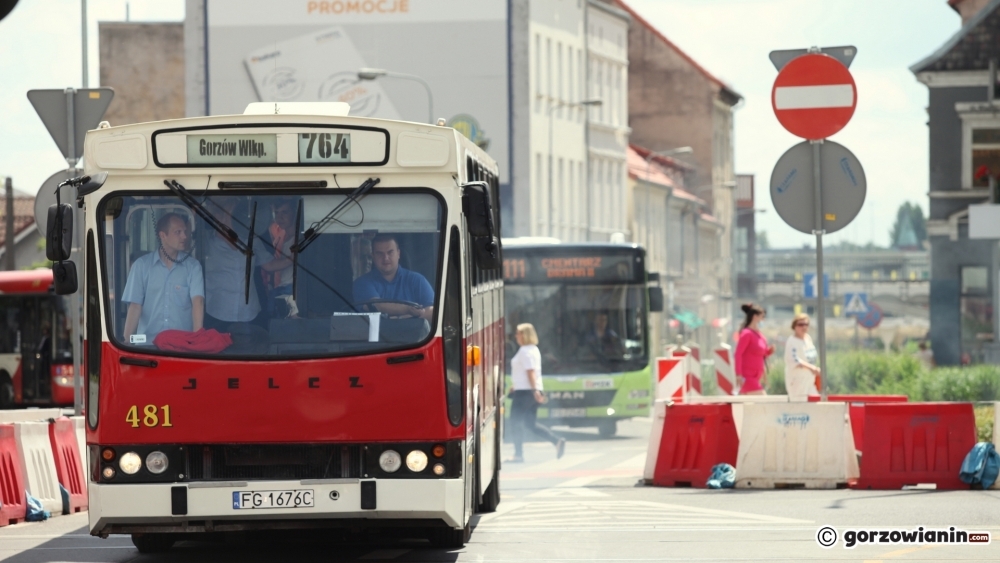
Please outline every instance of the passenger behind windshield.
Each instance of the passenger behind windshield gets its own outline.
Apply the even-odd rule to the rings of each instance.
[[[405,268],[399,265],[402,252],[394,234],[378,234],[371,241],[373,264],[374,268],[354,281],[353,292],[355,302],[361,305],[368,305],[389,316],[404,316],[419,317],[429,321],[433,319],[434,292],[431,286],[423,275]],[[391,302],[377,302],[382,299]]]
[[[601,311],[594,315],[592,327],[586,334],[584,340],[586,351],[600,359],[619,360],[623,357],[625,350],[622,340],[616,332],[608,327],[609,317],[607,312]]]
[[[156,222],[156,230],[159,241],[159,249],[137,259],[129,272],[121,301],[128,303],[123,339],[132,344],[151,343],[160,332],[172,329],[188,331],[196,331],[202,329],[204,317],[205,297],[202,265],[187,252],[187,246],[190,239],[190,228],[186,217],[176,213],[166,213]]]
[[[273,260],[262,265],[263,275],[267,289],[268,301],[268,312],[271,317],[276,317],[279,310],[284,310],[284,307],[279,308],[279,300],[285,304],[291,317],[297,317],[297,309],[292,301],[293,287],[293,266],[291,248],[295,242],[295,222],[297,207],[297,200],[287,199],[276,202],[273,206],[273,221],[268,230],[273,248]]]
[[[254,278],[247,275],[246,255],[221,233],[216,231],[209,240],[207,246],[205,271],[206,277],[206,313],[205,326],[223,332],[233,332],[232,323],[248,323],[266,330],[268,317],[262,310]],[[213,210],[219,221],[236,232],[240,240],[244,241],[248,238],[251,208],[244,196],[220,196],[211,199],[211,203],[218,206],[218,210]],[[265,273],[276,271],[287,265],[289,282],[291,277],[290,269],[291,261],[280,257],[255,233],[251,246],[253,253],[250,268],[251,274],[259,265]],[[249,283],[249,300],[247,296],[247,283]]]

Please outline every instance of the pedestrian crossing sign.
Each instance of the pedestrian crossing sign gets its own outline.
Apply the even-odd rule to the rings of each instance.
[[[869,310],[867,293],[862,293],[846,293],[844,296],[844,304],[843,311],[845,316],[850,317],[857,317],[866,314]]]

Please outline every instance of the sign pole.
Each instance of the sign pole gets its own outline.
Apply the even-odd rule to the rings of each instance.
[[[70,331],[73,358],[74,406],[74,414],[79,417],[82,413],[83,398],[82,385],[82,349],[81,294],[69,295],[67,300],[70,305],[70,320],[72,327]],[[76,172],[76,160],[75,106],[76,90],[68,87],[65,91],[67,103],[68,155],[66,159],[69,170]],[[72,261],[75,262],[78,272],[83,272],[80,255],[82,233],[81,216],[75,205],[75,194],[70,194],[67,202],[74,206],[74,225],[73,244],[71,250]]]
[[[812,145],[815,210],[815,223],[817,274],[816,273],[817,297],[818,350],[821,374],[821,401],[827,401],[827,380],[825,342],[825,310],[824,293],[826,287],[823,268],[823,219],[821,177],[821,151],[823,140],[809,141]]]

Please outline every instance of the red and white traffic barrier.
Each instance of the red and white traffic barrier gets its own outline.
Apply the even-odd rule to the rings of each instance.
[[[0,527],[21,522],[25,519],[26,509],[25,485],[20,455],[16,442],[14,424],[0,424]]]
[[[732,347],[727,344],[723,343],[717,348],[713,350],[713,358],[716,376],[717,386],[720,392],[725,395],[735,395],[737,391],[736,378],[733,364]]]
[[[685,374],[684,399],[693,396],[701,396],[701,381],[700,348],[695,343],[689,343],[676,349],[673,352],[674,357],[679,357],[684,358],[685,364]]]
[[[72,514],[87,509],[88,504],[86,480],[82,461],[83,457],[79,449],[75,422],[64,416],[53,421],[49,426],[49,434],[58,480],[68,493],[68,506],[64,506],[64,513]]]
[[[684,358],[671,356],[666,358],[656,358],[657,382],[655,396],[655,400],[683,400],[686,375],[686,362]]]

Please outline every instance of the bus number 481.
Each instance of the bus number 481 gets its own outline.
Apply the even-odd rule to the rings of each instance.
[[[132,428],[139,428],[141,419],[142,425],[150,428],[159,426],[164,427],[172,427],[170,415],[170,405],[164,405],[160,407],[153,405],[147,405],[142,408],[142,417],[140,417],[137,404],[130,407],[126,416],[126,422],[130,423]]]

